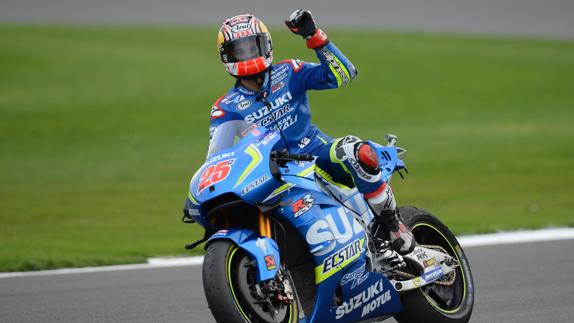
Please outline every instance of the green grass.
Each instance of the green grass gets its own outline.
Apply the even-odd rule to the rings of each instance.
[[[199,237],[201,233],[199,226],[180,224],[179,218],[189,179],[206,154],[210,105],[234,83],[220,65],[215,47],[215,28],[79,27],[1,26],[0,35],[0,271],[139,262],[150,256],[187,254],[182,245]],[[406,160],[411,174],[403,181],[396,177],[394,184],[400,204],[418,205],[440,216],[457,234],[516,229],[574,225],[573,206],[574,188],[574,42],[425,34],[333,30],[328,34],[360,70],[358,78],[345,89],[310,93],[315,123],[332,136],[355,135],[380,141],[386,131],[399,135],[400,145],[410,150]],[[278,29],[273,33],[276,61],[290,57],[317,60],[300,39]]]

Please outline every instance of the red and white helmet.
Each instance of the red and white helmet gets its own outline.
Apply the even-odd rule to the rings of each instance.
[[[273,59],[272,54],[272,47],[271,36],[265,24],[251,14],[244,14],[235,16],[224,21],[219,31],[217,41],[219,53],[226,70],[230,74],[237,77],[244,77],[256,75],[266,70],[271,64]]]

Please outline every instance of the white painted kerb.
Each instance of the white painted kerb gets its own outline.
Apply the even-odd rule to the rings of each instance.
[[[523,231],[505,232],[490,234],[462,236],[457,238],[464,249],[467,248],[483,246],[522,243],[574,239],[574,228],[554,228],[547,229]],[[147,263],[139,264],[109,266],[89,267],[37,271],[0,273],[0,278],[22,277],[86,273],[131,270],[157,268],[188,266],[196,266],[203,263],[203,256],[195,256],[197,257],[165,258],[152,258],[148,259]]]

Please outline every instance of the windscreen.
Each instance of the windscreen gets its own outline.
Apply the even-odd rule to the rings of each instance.
[[[230,148],[238,142],[242,138],[248,134],[248,130],[253,126],[242,120],[234,120],[232,121],[228,121],[223,123],[216,128],[211,139],[208,151],[207,158],[208,159],[214,155],[218,154],[221,151]]]

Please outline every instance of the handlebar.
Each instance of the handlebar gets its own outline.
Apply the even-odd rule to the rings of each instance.
[[[396,141],[397,143],[398,137],[396,135],[390,134],[385,134],[384,137],[384,139],[389,143],[385,146],[390,147],[395,147]]]
[[[293,154],[288,152],[287,149],[282,149],[278,151],[272,151],[270,155],[271,158],[275,160],[288,161],[313,161],[315,158],[315,156],[308,154]]]

